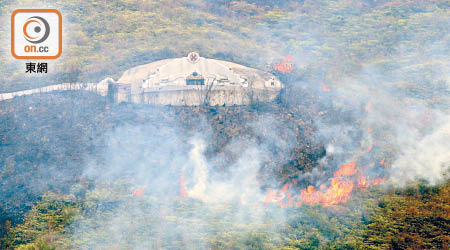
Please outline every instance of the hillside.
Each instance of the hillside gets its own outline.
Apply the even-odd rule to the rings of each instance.
[[[24,77],[22,65],[13,60],[8,49],[1,50],[2,57],[6,60],[0,72],[3,76],[0,92],[5,92],[62,82],[88,82],[99,81],[108,76],[118,78],[123,71],[131,67],[160,59],[183,56],[192,51],[197,51],[205,57],[222,59],[262,69],[269,64],[291,55],[300,69],[313,73],[314,81],[326,81],[334,87],[342,87],[341,78],[346,75],[381,74],[386,86],[394,86],[400,94],[422,98],[435,105],[444,105],[448,103],[446,85],[445,69],[449,67],[448,62],[449,3],[444,1],[283,1],[273,4],[269,1],[163,1],[137,1],[56,1],[46,4],[60,10],[64,16],[65,31],[64,38],[66,44],[62,58],[52,63],[49,76],[36,78]],[[2,1],[0,12],[4,19],[8,18],[10,12],[21,5],[20,1]],[[8,45],[8,26],[3,26],[1,44]],[[27,5],[33,5],[33,1],[26,1]]]
[[[278,120],[275,126],[282,127],[285,139],[294,143],[290,154],[280,153],[284,146],[280,145],[269,148],[271,156],[263,165],[270,176],[265,177],[269,183],[274,179],[282,184],[293,178],[298,180],[296,188],[304,188],[314,180],[302,176],[320,167],[316,161],[324,156],[323,144],[311,140],[318,131],[308,121],[319,113],[311,109],[296,112],[299,116],[280,104],[261,105],[257,109],[248,107],[210,108],[160,108],[144,106],[109,104],[105,99],[81,92],[65,94],[47,94],[36,97],[26,97],[2,104],[3,137],[2,152],[2,186],[3,222],[8,232],[2,244],[10,248],[37,246],[39,250],[51,246],[58,249],[118,247],[185,248],[195,247],[221,249],[392,249],[425,246],[429,249],[441,249],[449,241],[445,234],[448,229],[448,184],[431,187],[423,184],[413,184],[406,188],[385,190],[378,188],[357,191],[346,203],[331,206],[305,205],[280,212],[277,204],[248,209],[241,204],[205,204],[194,199],[180,198],[177,172],[163,173],[165,179],[153,186],[148,179],[138,178],[136,174],[148,173],[138,169],[124,172],[121,166],[104,158],[111,145],[108,138],[117,136],[108,131],[125,128],[131,141],[122,139],[120,146],[125,152],[119,154],[135,164],[153,159],[167,161],[169,156],[156,157],[151,153],[147,156],[141,154],[155,150],[158,155],[177,146],[161,144],[163,152],[158,150],[158,145],[137,138],[157,140],[161,142],[172,136],[175,122],[181,128],[183,141],[204,130],[211,136],[206,155],[213,160],[218,173],[225,171],[239,159],[239,153],[230,150],[233,138],[256,140],[264,144],[271,140],[267,134],[259,134],[273,127],[273,122],[260,124],[259,128],[251,124],[263,117]],[[92,158],[98,159],[99,165],[89,171],[107,172],[112,175],[94,174],[86,175],[86,166]],[[152,147],[136,155],[128,155],[136,148],[135,143]],[[128,233],[125,239],[117,241],[121,234],[118,226]],[[164,132],[159,139],[149,135],[155,131]],[[296,131],[296,141],[292,142],[291,131]],[[225,162],[214,159],[225,154]],[[40,121],[30,121],[29,117],[39,117]],[[113,177],[116,173],[121,175],[120,180]],[[237,219],[247,215],[248,219]],[[333,169],[322,169],[328,172]]]
[[[108,98],[84,91],[54,92],[18,97],[0,102],[0,249],[390,249],[450,249],[450,184],[448,179],[450,163],[450,111],[449,41],[450,5],[448,1],[299,0],[267,1],[195,0],[191,1],[127,0],[114,1],[56,0],[42,5],[61,10],[64,20],[64,45],[62,58],[49,62],[49,75],[34,77],[23,73],[25,61],[18,61],[9,56],[9,25],[0,26],[1,66],[0,92],[8,92],[65,82],[96,82],[108,77],[118,79],[125,70],[157,60],[184,56],[192,50],[205,57],[229,61],[274,73],[286,86],[273,102],[238,106],[212,106],[186,107],[141,105],[130,103],[112,103]],[[7,24],[12,10],[36,5],[39,1],[8,0],[0,2],[0,16]]]

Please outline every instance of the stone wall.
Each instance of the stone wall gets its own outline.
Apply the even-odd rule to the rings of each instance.
[[[55,91],[84,90],[94,92],[102,96],[108,96],[108,84],[101,82],[99,83],[64,83],[53,85],[51,85],[39,88],[28,90],[14,92],[8,93],[0,93],[0,101],[11,99],[17,96],[29,95],[41,93],[45,93]]]
[[[235,105],[247,105],[259,102],[268,102],[272,101],[278,96],[279,92],[266,89],[257,89],[249,87],[235,86],[215,86],[209,90],[204,86],[169,86],[154,88],[140,89],[132,89],[131,85],[117,83],[110,79],[106,79],[98,83],[66,83],[51,85],[45,87],[9,93],[0,93],[0,101],[11,99],[17,96],[29,95],[49,92],[54,91],[62,91],[81,90],[94,92],[102,96],[108,96],[110,101],[118,103],[125,102],[132,102],[138,104],[167,105],[180,106],[195,106],[207,104],[212,106],[219,105],[224,105],[228,106]]]
[[[259,102],[269,102],[274,100],[278,96],[279,92],[277,91],[270,91],[238,87],[228,87],[226,88],[216,88],[209,91],[208,90],[188,89],[181,90],[140,92],[131,94],[128,101],[139,104],[167,105],[180,106],[196,106],[206,104],[211,106],[220,105],[220,106],[224,105],[228,106],[235,105],[247,105]]]

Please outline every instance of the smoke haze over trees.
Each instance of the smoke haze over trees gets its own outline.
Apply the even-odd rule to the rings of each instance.
[[[51,93],[17,98],[0,103],[0,248],[16,249],[209,249],[448,249],[450,221],[450,190],[448,176],[450,161],[450,101],[449,48],[450,6],[448,1],[290,1],[202,1],[127,1],[6,1],[0,2],[0,16],[3,24],[9,24],[11,10],[36,6],[60,9],[64,19],[64,45],[62,58],[49,63],[49,76],[28,77],[23,74],[23,62],[12,59],[9,49],[9,25],[0,27],[1,56],[4,65],[0,68],[0,92],[8,92],[63,82],[96,82],[110,76],[116,79],[128,68],[160,59],[185,56],[189,51],[198,51],[202,56],[230,61],[273,72],[287,87],[274,102],[240,107],[161,107],[111,103],[105,98],[81,91]]]

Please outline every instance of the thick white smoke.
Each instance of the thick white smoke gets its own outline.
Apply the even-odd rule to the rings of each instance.
[[[188,166],[193,167],[194,171],[193,170],[194,186],[188,190],[188,196],[190,197],[199,199],[204,201],[209,200],[206,196],[208,177],[208,168],[207,163],[203,154],[205,146],[202,140],[198,139],[194,139],[191,143],[193,146],[193,148],[189,154],[189,158],[192,164]]]
[[[428,181],[428,183],[432,185],[439,184],[447,180],[449,176],[450,160],[450,116],[441,115],[440,120],[436,126],[432,128],[425,128],[425,130],[431,130],[431,132],[425,132],[425,135],[416,137],[412,136],[409,140],[402,145],[396,159],[392,164],[390,175],[391,181],[396,185],[402,185],[410,181],[421,179]]]

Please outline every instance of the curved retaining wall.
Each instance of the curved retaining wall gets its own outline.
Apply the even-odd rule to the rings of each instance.
[[[8,93],[0,93],[0,101],[11,99],[15,97],[56,91],[84,90],[96,93],[102,96],[108,96],[110,100],[117,103],[126,102],[132,102],[138,104],[167,105],[182,106],[197,106],[206,104],[214,106],[215,105],[247,105],[260,102],[269,102],[274,100],[278,95],[280,91],[272,91],[265,89],[256,89],[240,87],[220,86],[215,86],[210,90],[200,89],[190,86],[176,87],[168,87],[165,89],[155,88],[132,90],[131,85],[127,84],[116,83],[112,79],[108,78],[98,83],[65,83],[47,86],[39,88]]]
[[[11,99],[17,96],[30,95],[40,93],[44,93],[54,91],[61,91],[80,90],[84,90],[94,92],[102,96],[108,96],[108,83],[103,81],[99,83],[64,83],[53,85],[51,85],[39,88],[7,93],[0,93],[0,101]]]

